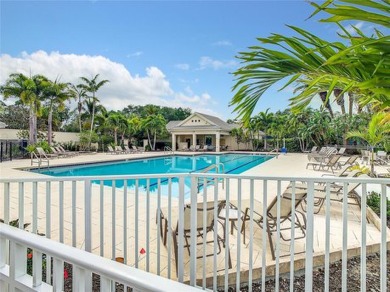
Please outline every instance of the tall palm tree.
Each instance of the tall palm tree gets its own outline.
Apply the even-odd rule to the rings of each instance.
[[[86,90],[78,85],[71,84],[70,87],[70,94],[73,98],[77,100],[78,104],[77,105],[78,114],[79,124],[79,129],[81,133],[82,131],[82,123],[81,114],[82,112],[84,99],[87,97],[86,92]]]
[[[388,121],[388,115],[384,112],[378,112],[372,116],[371,120],[368,125],[367,129],[360,131],[351,131],[346,134],[347,138],[351,138],[354,137],[359,138],[365,141],[369,144],[371,153],[371,157],[370,161],[371,165],[371,173],[374,174],[374,148],[380,144],[389,142],[390,136],[390,124]]]
[[[69,100],[70,96],[68,89],[68,83],[61,83],[58,78],[53,82],[48,79],[44,93],[44,97],[47,103],[48,109],[48,144],[51,145],[52,143],[52,131],[53,109],[55,105],[61,112],[65,107],[65,101]]]
[[[33,144],[37,142],[37,115],[39,115],[41,111],[41,101],[42,95],[44,88],[44,82],[47,81],[46,77],[40,75],[36,75],[29,77],[19,73],[15,73],[10,75],[5,84],[5,85],[0,87],[0,91],[3,95],[5,99],[12,97],[17,98],[24,104],[29,107],[29,144]]]
[[[92,102],[92,115],[91,119],[90,136],[89,146],[90,148],[92,135],[94,125],[95,111],[96,102],[100,100],[96,97],[96,92],[104,85],[109,82],[108,80],[104,80],[98,81],[99,74],[96,75],[91,79],[89,79],[85,77],[80,77],[83,83],[85,84],[80,84],[80,88],[81,88],[88,92],[92,94],[92,96],[90,96],[90,98]]]

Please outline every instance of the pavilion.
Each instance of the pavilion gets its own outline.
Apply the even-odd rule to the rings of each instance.
[[[172,150],[188,150],[191,146],[195,149],[198,144],[200,149],[204,149],[204,145],[207,145],[209,150],[215,149],[216,152],[219,152],[221,148],[231,147],[235,144],[234,138],[230,135],[230,131],[238,125],[233,124],[229,124],[217,117],[201,113],[195,112],[184,120],[180,121],[170,121],[166,126],[167,130],[172,136]]]

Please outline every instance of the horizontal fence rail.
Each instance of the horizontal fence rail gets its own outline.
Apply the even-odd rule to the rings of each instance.
[[[133,176],[50,177],[19,179],[0,179],[0,206],[0,216],[5,222],[41,235],[58,242],[84,250],[138,269],[195,286],[215,290],[233,287],[238,291],[244,284],[251,292],[256,284],[264,291],[266,286],[279,291],[281,276],[288,275],[290,292],[295,290],[294,276],[304,274],[305,291],[313,291],[313,274],[318,267],[323,267],[323,290],[331,291],[332,264],[341,261],[342,271],[340,282],[342,291],[348,291],[348,261],[353,257],[360,257],[360,291],[366,291],[367,264],[366,255],[378,253],[380,272],[376,290],[387,291],[387,254],[390,244],[390,234],[386,225],[387,200],[389,179],[375,179],[367,177],[343,178],[276,177],[232,175],[208,173]],[[379,194],[376,198],[377,210],[367,207],[367,199],[372,200],[371,189]],[[44,268],[49,275],[59,262],[48,260]],[[8,261],[11,257],[7,248],[2,254]],[[88,266],[87,271],[98,273]],[[60,261],[70,262],[65,256]],[[47,285],[53,284],[48,276]],[[35,247],[43,253],[41,246]],[[198,185],[208,186],[199,189]]]
[[[0,266],[1,291],[17,289],[24,291],[30,290],[47,291],[51,290],[60,291],[64,291],[64,280],[71,276],[73,281],[72,286],[72,291],[87,291],[99,289],[101,291],[115,291],[115,287],[118,288],[122,286],[123,291],[127,291],[128,287],[134,289],[131,291],[199,291],[199,289],[124,265],[120,263],[116,263],[96,255],[48,239],[4,224],[0,222],[0,245],[1,249]],[[46,264],[50,258],[53,265],[53,270],[51,274],[53,281],[51,285],[43,282],[42,264]],[[26,254],[30,260],[33,272],[32,275],[28,275],[27,271]],[[9,266],[6,262],[4,252],[9,245],[10,255]],[[68,271],[64,264],[70,266],[72,270],[72,275],[68,274]],[[98,284],[92,283],[92,279],[99,278]],[[95,277],[91,277],[93,271]]]

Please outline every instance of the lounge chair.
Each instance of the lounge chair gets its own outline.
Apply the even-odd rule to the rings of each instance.
[[[119,154],[122,152],[113,149],[112,146],[107,146],[108,151],[107,154]]]
[[[127,145],[124,145],[124,149],[125,153],[131,153],[129,154],[134,153],[134,150],[130,149]]]
[[[51,151],[59,157],[62,157],[60,156],[64,157],[69,156],[65,153],[63,153],[55,148],[56,147],[50,146]]]
[[[203,148],[199,149],[199,151],[208,151],[208,145],[204,145]]]
[[[317,152],[313,152],[308,154],[308,157],[309,161],[314,157],[316,157],[320,155],[325,155],[326,152],[328,148],[324,146],[325,147],[323,147]]]
[[[362,155],[361,157],[362,163],[366,162],[366,164],[369,164],[371,159],[371,155],[370,151],[366,150],[361,150],[361,155]]]
[[[134,145],[132,145],[133,153],[143,153],[144,152],[144,148],[142,147],[138,147]]]
[[[206,244],[214,244],[214,236],[216,236],[218,249],[217,254],[221,254],[221,243],[224,247],[229,249],[229,247],[225,247],[225,243],[221,237],[214,228],[214,209],[215,211],[214,202],[207,202],[205,210],[203,207],[204,203],[197,203],[197,215],[196,238],[204,238],[209,232],[213,232],[214,234],[213,238],[206,241]],[[184,209],[184,248],[187,248],[189,255],[191,251],[190,249],[191,229],[191,205],[186,205]],[[173,212],[171,213],[171,222],[175,222],[171,231],[173,242],[176,264],[176,269],[178,264],[178,243],[179,227],[178,214]],[[163,209],[157,210],[157,217],[160,216],[160,231],[164,246],[167,242],[168,228],[168,222],[167,209],[161,208]],[[225,200],[218,203],[218,213],[225,204]],[[232,267],[230,255],[230,249],[229,252],[229,268]],[[214,252],[205,255],[206,257],[213,256]],[[203,240],[197,243],[197,245],[203,245]],[[206,212],[206,222],[204,222],[204,212]],[[196,258],[203,258],[203,254]],[[204,233],[204,224],[205,226],[205,233]]]
[[[121,146],[115,146],[115,152],[116,150],[119,154],[123,154],[127,152],[124,150],[123,149]]]
[[[350,156],[346,161],[339,161],[339,165],[342,166],[347,166],[345,165],[352,166],[354,163],[355,165],[356,160],[360,157],[357,155],[352,155],[354,156]]]
[[[341,147],[338,151],[337,154],[340,155],[344,155],[344,154],[346,150],[346,148],[345,147]]]
[[[337,149],[333,147],[329,147],[327,148],[326,148],[325,152],[320,152],[316,154],[308,155],[309,160],[313,159],[318,162],[322,162],[327,160],[333,155],[338,153]]]
[[[292,196],[292,189],[288,187],[279,198],[280,200],[280,231],[287,230],[291,230],[292,214],[292,204],[291,200]],[[277,203],[278,197],[275,197],[268,206],[266,213],[267,218],[265,227],[267,232],[270,247],[273,260],[276,260],[275,249],[272,238],[272,234],[277,232]],[[295,194],[295,204],[294,202],[295,210],[295,229],[300,230],[301,234],[295,237],[295,239],[300,239],[306,237],[306,217],[304,213],[297,210],[297,208],[304,200],[307,194],[307,190],[296,189]],[[253,206],[253,221],[261,227],[259,228],[264,228],[264,218],[262,214],[262,203],[254,199]],[[250,200],[242,200],[241,207],[244,211],[242,226],[241,231],[243,234],[245,245],[246,231],[246,227],[245,229],[246,221],[250,221]],[[281,231],[280,235],[282,240],[287,241],[291,241],[291,238],[285,237]],[[282,224],[288,221],[287,225],[283,227]],[[239,204],[232,201],[231,204]]]
[[[339,155],[333,155],[329,160],[328,162],[320,161],[322,162],[311,162],[307,163],[306,168],[307,170],[309,166],[313,166],[313,170],[318,170],[327,168],[327,170],[331,169],[333,174],[335,169],[340,168],[339,162],[338,162],[341,156]]]
[[[307,151],[303,151],[303,153],[313,153],[311,154],[317,153],[318,146],[317,148],[317,146],[313,146],[311,150],[309,151],[305,150]]]
[[[56,149],[60,152],[69,156],[74,156],[80,154],[78,151],[68,151],[64,149],[61,145],[57,146]]]
[[[57,158],[59,157],[58,154],[54,153],[47,153],[43,150],[44,149],[40,147],[36,147],[36,151],[38,152],[39,156],[40,157],[46,159],[58,157]]]

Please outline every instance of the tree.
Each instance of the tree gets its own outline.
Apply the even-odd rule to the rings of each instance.
[[[387,116],[385,112],[378,112],[372,116],[371,120],[366,130],[360,131],[351,131],[347,133],[347,138],[353,138],[351,137],[359,138],[365,141],[369,144],[371,153],[371,157],[370,161],[371,165],[371,173],[374,174],[374,148],[381,143],[385,143],[389,142],[390,136],[389,137],[390,131],[390,124],[387,119]]]
[[[52,131],[53,111],[54,105],[59,111],[63,111],[65,107],[65,103],[70,97],[68,89],[68,84],[59,82],[58,78],[53,82],[49,80],[45,83],[44,97],[47,103],[48,109],[48,135],[47,135],[49,147],[52,143]]]
[[[86,91],[82,86],[78,85],[71,84],[70,87],[70,92],[69,90],[71,97],[72,97],[77,100],[77,106],[78,116],[79,128],[80,134],[82,131],[82,123],[81,114],[82,112],[84,99],[87,97],[86,92]]]
[[[298,94],[290,99],[294,110],[300,110],[308,105],[314,96],[320,92],[328,92],[324,97],[325,105],[329,102],[330,96],[334,89],[342,89],[341,95],[346,92],[359,96],[359,102],[363,105],[373,103],[380,108],[387,108],[390,104],[390,87],[386,86],[390,83],[389,65],[390,61],[390,38],[384,35],[377,30],[375,36],[366,36],[358,28],[354,28],[357,35],[353,35],[340,25],[343,32],[343,42],[331,42],[321,39],[307,31],[297,27],[289,26],[297,35],[292,37],[274,34],[266,38],[258,38],[262,45],[252,46],[249,51],[240,53],[238,57],[244,65],[233,73],[238,78],[233,88],[236,92],[230,104],[235,106],[235,111],[247,122],[261,96],[272,86],[279,82],[285,81],[280,91],[290,85],[295,85]],[[380,9],[389,11],[389,4],[385,3]],[[326,1],[327,5],[334,1]],[[374,4],[370,1],[369,7]],[[349,0],[343,2],[355,2]],[[344,44],[347,40],[348,45]]]
[[[268,130],[273,120],[273,113],[269,113],[269,107],[265,112],[261,112],[257,115],[258,117],[258,129],[262,130],[264,133],[264,149],[267,149],[267,138]]]
[[[146,131],[148,139],[149,144],[151,148],[151,150],[155,150],[156,140],[158,131],[159,132],[160,132],[164,131],[166,124],[166,122],[164,118],[161,114],[151,114],[153,115],[149,115],[145,118],[141,119],[141,127]],[[153,135],[153,144],[151,139],[152,138]]]
[[[239,147],[240,143],[242,143],[244,139],[244,135],[242,127],[237,127],[239,128],[234,128],[232,129],[230,134],[236,139],[237,147],[238,145],[238,149],[239,151]]]
[[[99,74],[95,75],[92,79],[88,79],[85,77],[80,77],[84,84],[80,84],[80,88],[84,89],[87,92],[91,93],[93,95],[88,97],[92,102],[92,113],[90,129],[90,136],[92,139],[92,135],[94,124],[95,112],[96,102],[100,100],[96,97],[96,92],[104,85],[109,82],[108,80],[104,80],[98,81]],[[89,142],[89,148],[91,144],[91,138]]]
[[[47,80],[47,78],[41,75],[35,75],[31,77],[27,77],[24,75],[19,73],[15,73],[10,75],[4,86],[0,86],[0,93],[2,93],[5,99],[12,97],[17,98],[24,104],[28,106],[29,110],[29,143],[34,145],[37,141],[37,117],[41,111],[41,104],[42,94],[44,89],[44,85]]]
[[[110,112],[108,118],[108,127],[112,128],[114,133],[114,141],[115,145],[119,145],[117,143],[117,139],[118,131],[121,131],[122,135],[122,143],[124,136],[123,138],[124,133],[128,127],[127,120],[121,113],[115,112]]]

